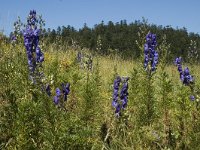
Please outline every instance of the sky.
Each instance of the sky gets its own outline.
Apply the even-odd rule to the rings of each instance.
[[[83,27],[85,22],[89,27],[93,27],[94,25],[99,23],[103,20],[105,24],[109,21],[113,21],[115,23],[125,19],[129,23],[133,22],[136,20],[142,20],[142,16],[150,22],[148,23],[165,26],[169,25],[175,28],[181,28],[185,27],[188,32],[200,33],[200,0],[0,0],[0,31],[3,30],[4,34],[9,35],[10,32],[13,31],[13,24],[16,20],[19,15],[21,19],[24,23],[25,22],[30,10],[36,10],[38,15],[42,15],[46,23],[46,28],[51,28],[57,29],[58,26],[65,26],[70,25],[78,29]]]

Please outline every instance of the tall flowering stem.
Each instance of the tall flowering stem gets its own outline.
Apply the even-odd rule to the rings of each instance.
[[[184,85],[189,86],[193,84],[194,83],[194,79],[192,75],[190,75],[188,67],[186,67],[183,71],[182,66],[182,59],[183,58],[180,57],[176,58],[175,63],[175,64],[178,68],[178,70],[180,74],[180,79]]]
[[[190,97],[189,97],[191,101],[196,101],[196,108],[198,111],[199,107],[199,102],[200,98],[199,96],[199,92],[196,88],[195,90],[195,85],[194,78],[190,73],[189,69],[187,66],[183,71],[182,66],[182,59],[181,57],[177,57],[175,60],[175,64],[178,68],[179,73],[180,75],[180,79],[183,84],[184,85],[189,87],[191,91],[192,96],[191,94]]]
[[[153,121],[155,117],[155,104],[154,93],[153,78],[152,78],[157,68],[158,60],[158,53],[156,50],[157,42],[156,38],[156,34],[148,33],[146,36],[146,41],[144,45],[144,66],[145,74],[144,72],[145,77],[144,82],[141,82],[145,85],[143,86],[144,88],[143,100],[144,106],[143,104],[144,109],[140,112],[142,116],[140,121],[142,124],[143,125],[145,124],[150,125]],[[147,78],[146,76],[147,74]]]
[[[36,75],[37,76],[42,74],[37,71],[40,69],[36,67],[41,66],[41,64],[44,60],[44,55],[41,51],[40,47],[39,46],[39,37],[41,32],[39,28],[38,30],[37,24],[38,20],[37,19],[36,12],[34,9],[32,12],[31,10],[27,19],[27,21],[26,30],[25,28],[22,32],[24,37],[24,43],[26,50],[28,61],[29,71],[31,80],[34,82],[35,82]]]
[[[180,75],[180,79],[183,84],[183,85],[188,86],[190,87],[192,94],[195,94],[194,85],[194,77],[190,74],[189,69],[187,66],[183,71],[182,64],[182,59],[181,57],[177,57],[175,60],[175,65],[176,65],[178,69],[177,69]],[[196,95],[191,95],[190,98],[193,102],[196,98]]]
[[[199,115],[198,108],[199,110],[198,101],[198,97],[194,82],[194,77],[191,75],[188,67],[185,67],[183,70],[182,63],[182,59],[183,58],[179,57],[175,59],[175,64],[180,75],[180,79],[183,85],[189,87],[191,91],[192,95],[190,97],[191,101],[194,101],[196,104],[196,109],[192,109],[192,119],[194,131],[196,129],[198,125]],[[180,141],[181,149],[188,149],[187,147],[187,143],[186,141],[188,136],[186,135],[189,134],[186,129],[187,127],[187,118],[189,118],[191,112],[188,110],[191,110],[189,103],[187,100],[187,93],[185,92],[183,86],[179,97],[181,97],[179,101],[178,101],[180,108],[180,113],[178,117],[179,121],[179,125]]]

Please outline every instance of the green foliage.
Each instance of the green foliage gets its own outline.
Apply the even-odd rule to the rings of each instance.
[[[71,27],[63,30],[62,28],[55,32],[61,36],[57,40],[57,45],[52,37],[53,42],[48,44],[43,44],[43,49],[45,49],[45,60],[42,68],[45,75],[42,79],[40,84],[35,84],[31,83],[28,77],[28,65],[24,46],[21,37],[18,38],[18,42],[12,44],[5,40],[0,40],[0,136],[0,149],[67,149],[72,150],[87,149],[125,149],[200,149],[200,111],[197,106],[197,101],[191,101],[189,98],[191,91],[189,87],[182,85],[176,68],[168,64],[168,60],[172,59],[173,52],[170,50],[173,46],[167,34],[161,39],[158,49],[160,58],[158,67],[156,72],[151,76],[144,70],[141,57],[135,61],[121,59],[115,51],[109,56],[104,56],[97,54],[93,58],[93,64],[92,69],[81,69],[76,60],[77,51],[81,51],[81,47],[65,47],[63,37],[69,35],[68,40],[70,40],[70,36],[77,36],[71,34],[75,32]],[[129,76],[128,104],[121,117],[117,119],[114,114],[114,110],[111,105],[112,101],[113,84],[113,80],[118,74],[124,76]],[[125,49],[119,42],[124,33],[112,40],[112,31],[126,30],[128,26],[125,21],[115,25],[110,21],[108,25],[102,24],[97,26],[95,30],[98,32],[99,37],[93,36],[99,39],[98,47],[100,54],[109,52],[106,49],[110,42],[117,47],[110,46],[111,49]],[[69,82],[71,85],[67,102],[63,103],[65,110],[53,104],[53,96],[55,96],[55,89],[63,82]],[[153,26],[152,25],[136,23],[129,26],[135,31],[137,29],[137,25],[141,25],[140,35],[138,41],[140,46],[137,50],[137,56],[141,56],[143,48],[144,36],[148,30],[152,30]],[[195,87],[193,92],[199,101],[200,91],[199,66],[191,63],[192,72],[195,76]],[[83,40],[81,46],[88,47],[94,41],[88,34],[93,32],[86,25],[83,34],[88,41],[85,44]],[[52,95],[48,97],[42,85],[46,85],[48,82],[52,90]],[[103,34],[107,27],[106,35]],[[174,33],[170,30],[170,34]]]

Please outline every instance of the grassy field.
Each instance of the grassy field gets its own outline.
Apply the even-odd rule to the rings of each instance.
[[[93,58],[92,69],[83,68],[77,60],[77,54],[80,49],[76,50],[72,48],[65,49],[64,47],[55,50],[52,46],[43,46],[44,56],[44,61],[41,66],[37,71],[44,74],[37,76],[36,83],[32,83],[29,78],[29,74],[26,51],[22,43],[14,44],[7,43],[2,41],[0,44],[1,51],[0,52],[0,79],[1,83],[0,88],[0,149],[22,149],[26,150],[31,149],[70,149],[74,150],[93,149],[97,150],[102,149],[106,150],[159,149],[200,149],[200,115],[199,108],[200,84],[199,65],[191,65],[185,64],[182,66],[188,66],[192,74],[195,78],[195,85],[192,85],[193,90],[188,86],[183,85],[179,78],[179,74],[175,65],[164,66],[161,59],[154,74],[149,78],[143,67],[143,58],[136,60],[124,60],[116,55],[105,56],[95,55]],[[120,117],[116,117],[115,110],[112,106],[113,86],[114,80],[117,75],[130,78],[128,82],[128,103],[126,108],[122,110]],[[70,83],[70,92],[68,96],[67,101],[63,101],[61,96],[59,105],[54,104],[53,99],[56,94],[56,87],[62,88],[60,83]],[[47,83],[51,88],[51,96],[48,96],[45,90]],[[190,100],[190,94],[195,94],[196,100]],[[89,51],[85,51],[84,53],[91,55]],[[121,83],[120,89],[123,87]]]

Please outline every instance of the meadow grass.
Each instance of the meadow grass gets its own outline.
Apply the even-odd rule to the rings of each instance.
[[[1,51],[0,64],[1,62],[0,111],[1,116],[0,123],[0,149],[82,149],[122,149],[126,150],[131,149],[199,149],[200,129],[199,111],[196,107],[196,102],[192,102],[189,98],[190,94],[190,90],[188,86],[183,86],[179,78],[179,74],[175,65],[169,65],[162,69],[159,65],[156,72],[149,82],[143,67],[143,60],[125,60],[116,55],[103,56],[95,54],[93,58],[93,69],[81,68],[77,60],[77,52],[82,50],[76,50],[70,47],[66,48],[61,46],[55,48],[55,45],[43,46],[45,59],[42,69],[45,76],[40,83],[45,84],[50,84],[52,95],[49,97],[41,88],[41,84],[34,85],[28,78],[28,67],[25,49],[22,43],[14,44],[0,42]],[[116,76],[117,75],[130,77],[129,84],[129,93],[128,106],[122,113],[120,118],[116,117],[112,105],[113,83]],[[67,102],[64,105],[66,110],[54,105],[53,98],[55,94],[55,90],[63,82],[68,82],[71,84],[70,91]],[[199,65],[182,64],[188,66],[195,77],[195,82],[198,92],[200,85]],[[153,106],[150,111],[146,106]],[[148,113],[153,113],[149,118]],[[90,51],[84,52],[90,54]]]

